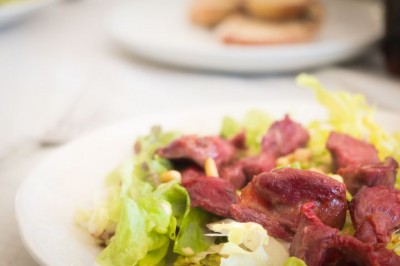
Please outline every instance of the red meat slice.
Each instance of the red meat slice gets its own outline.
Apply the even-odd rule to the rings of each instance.
[[[221,177],[230,181],[236,188],[240,189],[244,187],[248,182],[252,180],[253,176],[265,172],[271,171],[276,165],[275,159],[268,154],[264,153],[259,155],[245,158],[238,161],[230,165],[223,167],[220,172]]]
[[[243,130],[242,131],[231,139],[230,140],[230,141],[236,148],[244,150],[245,148],[246,150],[246,132],[247,131]]]
[[[396,190],[397,189],[381,186],[377,186],[373,187],[362,187],[351,202],[349,206],[353,223],[356,230],[355,236],[363,242],[374,243],[379,243],[386,244],[390,239],[392,232],[400,226],[400,191]]]
[[[346,185],[348,191],[354,196],[362,186],[366,186],[371,187],[380,185],[390,187],[394,187],[398,167],[399,167],[398,163],[393,158],[389,157],[383,162],[372,164],[359,166],[359,167],[350,166],[338,169],[338,174],[342,176]]]
[[[308,266],[320,266],[325,259],[328,248],[333,238],[339,231],[339,230],[330,227],[322,223],[320,219],[315,215],[314,210],[316,206],[313,202],[305,203],[301,208],[301,212],[299,220],[297,232],[294,237],[289,250],[291,256],[295,256],[305,261]]]
[[[222,164],[227,163],[231,161],[235,158],[236,154],[236,150],[232,143],[223,139],[219,137],[210,137],[184,136],[172,142],[167,146],[157,151],[157,154],[164,158],[171,159],[188,159],[193,161],[200,166],[203,167],[205,162],[208,157],[213,158],[218,166]]]
[[[400,265],[400,257],[396,255],[393,251],[388,250],[382,245],[373,245],[369,243],[364,243],[352,236],[346,235],[341,235],[337,229],[334,229],[322,223],[319,219],[313,212],[316,207],[315,203],[310,202],[302,205],[299,225],[296,234],[289,250],[291,256],[295,256],[303,260],[309,266],[365,266],[393,266]]]
[[[357,167],[362,165],[375,164],[380,162],[378,157],[378,153],[374,146],[366,142],[356,139],[345,134],[341,134],[336,132],[331,132],[327,142],[327,148],[330,152],[333,158],[334,163],[337,169],[346,167],[351,166]]]
[[[224,217],[230,217],[230,206],[238,201],[234,186],[226,180],[216,177],[198,176],[194,178],[182,178],[182,184],[188,192],[190,197],[192,207],[199,207],[211,213]]]
[[[242,222],[254,222],[259,224],[265,228],[270,236],[282,239],[289,242],[294,234],[292,230],[293,224],[292,222],[281,218],[277,216],[271,215],[262,211],[252,208],[245,207],[240,204],[231,205],[230,213],[232,217],[236,220]]]
[[[219,173],[221,177],[222,178],[230,182],[235,188],[240,189],[244,187],[247,183],[247,179],[243,171],[243,166],[241,163],[237,162],[232,164],[221,168]]]
[[[273,123],[269,129],[267,133],[263,138],[262,143],[262,151],[271,155],[276,158],[289,154],[293,152],[298,148],[306,146],[309,139],[309,135],[307,131],[303,128],[301,124],[297,123],[290,119],[290,118],[287,114],[283,120]]]
[[[323,174],[311,171],[288,168],[283,168],[255,176],[251,182],[242,190],[239,206],[235,205],[231,206],[231,214],[233,218],[239,221],[252,221],[257,222],[264,226],[271,234],[271,236],[281,238],[285,240],[290,240],[296,232],[297,224],[297,219],[300,212],[300,208],[303,203],[311,201],[315,201],[317,205],[315,212],[320,219],[325,223],[334,227],[342,228],[345,220],[346,207],[345,190],[345,185]],[[257,217],[250,216],[246,217],[246,213],[252,213],[244,210],[253,209],[259,213]],[[274,232],[280,232],[284,231],[286,235],[274,235]],[[270,223],[270,219],[278,222]],[[274,228],[278,225],[279,228]]]
[[[189,167],[181,171],[182,179],[182,184],[190,179],[198,178],[199,177],[204,176],[206,175],[204,171],[201,168],[195,166]]]

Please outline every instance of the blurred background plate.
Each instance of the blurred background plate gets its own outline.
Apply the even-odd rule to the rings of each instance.
[[[292,72],[316,67],[346,60],[354,57],[365,51],[369,46],[381,38],[383,33],[382,10],[377,2],[357,0],[333,0],[323,1],[326,12],[325,20],[320,33],[314,41],[302,44],[252,47],[240,46],[227,46],[219,43],[209,31],[191,24],[188,18],[188,6],[190,0],[134,0],[117,8],[113,11],[109,23],[109,32],[114,41],[131,53],[150,60],[166,64],[189,68],[241,73],[264,72]]]
[[[2,28],[13,23],[17,22],[22,19],[27,17],[27,16],[57,0],[15,0],[5,3],[0,3],[0,28]]]

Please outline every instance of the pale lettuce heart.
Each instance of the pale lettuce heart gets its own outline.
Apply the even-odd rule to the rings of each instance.
[[[259,224],[250,222],[248,223],[240,223],[229,219],[228,219],[208,225],[209,229],[218,233],[209,235],[214,236],[228,236],[228,242],[223,244],[220,254],[222,255],[221,262],[221,266],[238,266],[242,265],[251,266],[263,266],[267,265],[276,266],[282,266],[289,257],[287,245],[269,236],[266,230]]]

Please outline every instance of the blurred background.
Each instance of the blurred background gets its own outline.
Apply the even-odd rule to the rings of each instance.
[[[164,0],[0,0],[0,212],[0,226],[4,231],[0,239],[0,265],[37,265],[23,247],[14,218],[14,197],[19,185],[37,163],[51,151],[88,131],[131,117],[189,108],[202,107],[232,102],[277,101],[288,98],[303,101],[314,100],[311,92],[298,88],[294,80],[297,73],[308,72],[317,76],[332,90],[343,90],[364,94],[371,103],[384,110],[400,113],[400,65],[400,3],[396,0],[321,0],[319,9],[314,14],[314,2],[294,14],[283,15],[276,20],[276,11],[269,13],[261,6],[238,7],[233,0],[216,1]]]

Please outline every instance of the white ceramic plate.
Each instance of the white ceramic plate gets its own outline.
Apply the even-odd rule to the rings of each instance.
[[[285,102],[265,103],[242,104],[214,107],[205,107],[201,109],[184,111],[175,113],[141,117],[96,131],[80,138],[56,151],[38,166],[36,170],[28,177],[18,192],[16,203],[17,217],[22,237],[29,251],[40,264],[44,265],[71,266],[82,266],[93,265],[100,249],[86,232],[74,223],[74,213],[79,206],[89,206],[95,195],[104,190],[103,183],[106,174],[131,155],[134,141],[138,135],[146,134],[153,124],[161,125],[165,130],[178,130],[188,133],[210,134],[217,133],[224,115],[229,115],[239,118],[249,109],[256,108],[270,112],[279,118],[288,111],[295,120],[305,123],[312,119],[324,117],[324,113],[320,107],[312,103],[296,104]],[[395,124],[400,131],[400,119],[395,115],[380,112],[379,120],[391,130]]]
[[[0,4],[0,28],[16,22],[24,18],[42,8],[58,0],[15,0],[10,3]]]
[[[326,7],[326,20],[318,37],[312,42],[301,44],[274,46],[254,47],[227,46],[219,43],[209,31],[193,25],[189,22],[187,12],[189,0],[133,0],[113,11],[109,25],[109,31],[112,38],[129,52],[154,61],[183,67],[230,72],[241,72],[245,73],[260,72],[282,72],[297,71],[346,60],[360,54],[370,45],[378,40],[382,35],[382,12],[376,2],[357,0],[331,0],[323,1]]]

